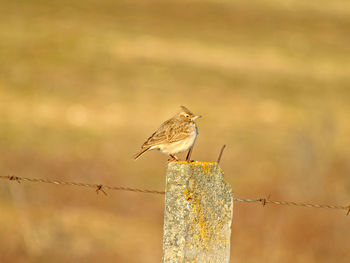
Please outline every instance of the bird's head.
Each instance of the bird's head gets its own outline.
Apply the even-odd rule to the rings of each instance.
[[[196,115],[194,114],[188,109],[184,106],[181,106],[181,110],[178,114],[179,118],[185,121],[192,122],[190,121],[194,121],[198,118],[203,117],[200,115]]]

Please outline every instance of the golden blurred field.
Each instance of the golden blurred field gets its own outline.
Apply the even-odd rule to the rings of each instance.
[[[0,174],[127,186],[163,190],[167,157],[157,152],[149,152],[136,162],[131,158],[146,138],[165,120],[177,112],[180,105],[186,105],[195,113],[204,115],[198,122],[200,134],[192,156],[196,160],[215,161],[222,145],[228,144],[220,164],[237,197],[259,198],[271,195],[272,199],[348,205],[350,198],[350,2],[343,0],[326,1],[276,0],[213,0],[139,1],[87,0],[19,1],[1,0],[0,28]],[[0,262],[103,262],[152,263],[161,261],[162,248],[163,196],[111,191],[107,195],[96,195],[94,190],[75,187],[25,183],[19,184],[2,180],[0,184]],[[350,262],[350,219],[342,211],[256,205],[235,203],[232,231],[231,262],[339,262]]]

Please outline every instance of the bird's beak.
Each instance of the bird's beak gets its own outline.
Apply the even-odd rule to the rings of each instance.
[[[201,118],[203,116],[199,115],[196,115],[198,116],[194,116],[193,119],[194,120],[198,119],[196,118]]]

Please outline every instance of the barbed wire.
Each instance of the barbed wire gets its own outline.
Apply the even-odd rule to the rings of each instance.
[[[30,178],[14,176],[0,176],[0,179],[3,179],[12,181],[16,181],[19,183],[22,181],[32,182],[53,184],[58,185],[64,185],[84,187],[90,188],[94,188],[97,194],[101,191],[103,193],[107,196],[106,189],[110,190],[125,191],[153,194],[160,194],[162,195],[166,193],[163,191],[143,189],[134,188],[119,186],[113,186],[98,184],[80,183],[74,182],[70,182],[58,180],[43,179],[39,178]],[[259,203],[264,206],[268,204],[280,205],[295,206],[311,208],[341,209],[347,211],[346,215],[350,215],[350,206],[333,205],[321,204],[315,204],[302,202],[286,201],[276,201],[270,200],[270,197],[266,198],[252,199],[238,198],[234,197],[233,201],[239,202],[254,203]]]
[[[163,191],[152,190],[144,189],[140,189],[127,187],[117,186],[111,186],[99,184],[80,183],[74,182],[70,182],[58,180],[43,179],[35,178],[30,178],[14,176],[0,176],[0,179],[7,179],[12,181],[16,181],[19,183],[22,181],[45,183],[59,185],[65,185],[74,186],[85,187],[94,188],[96,191],[96,193],[102,192],[106,195],[105,189],[112,190],[127,191],[143,193],[156,194],[165,194],[165,192]]]
[[[321,204],[315,204],[302,202],[286,201],[277,201],[269,200],[269,198],[252,199],[234,198],[233,197],[234,201],[240,202],[257,203],[263,204],[261,205],[265,206],[267,204],[284,205],[293,206],[297,206],[311,208],[319,208],[336,209],[340,209],[348,211],[346,215],[349,215],[350,211],[350,205],[348,206],[333,205]]]

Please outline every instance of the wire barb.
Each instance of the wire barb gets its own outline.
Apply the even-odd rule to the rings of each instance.
[[[259,201],[262,205],[263,206],[264,206],[271,201],[270,200],[271,195],[269,194],[267,198],[263,198],[259,199]]]
[[[259,199],[259,201],[262,205],[263,206],[267,205],[266,204],[266,200],[267,202],[266,198],[261,198],[263,199]]]
[[[16,183],[20,183],[20,178],[15,176],[9,176],[9,180],[14,180],[18,182]]]
[[[97,186],[96,193],[97,195],[100,191],[103,192],[107,197],[107,193],[104,191],[103,186],[102,184],[98,185]]]

